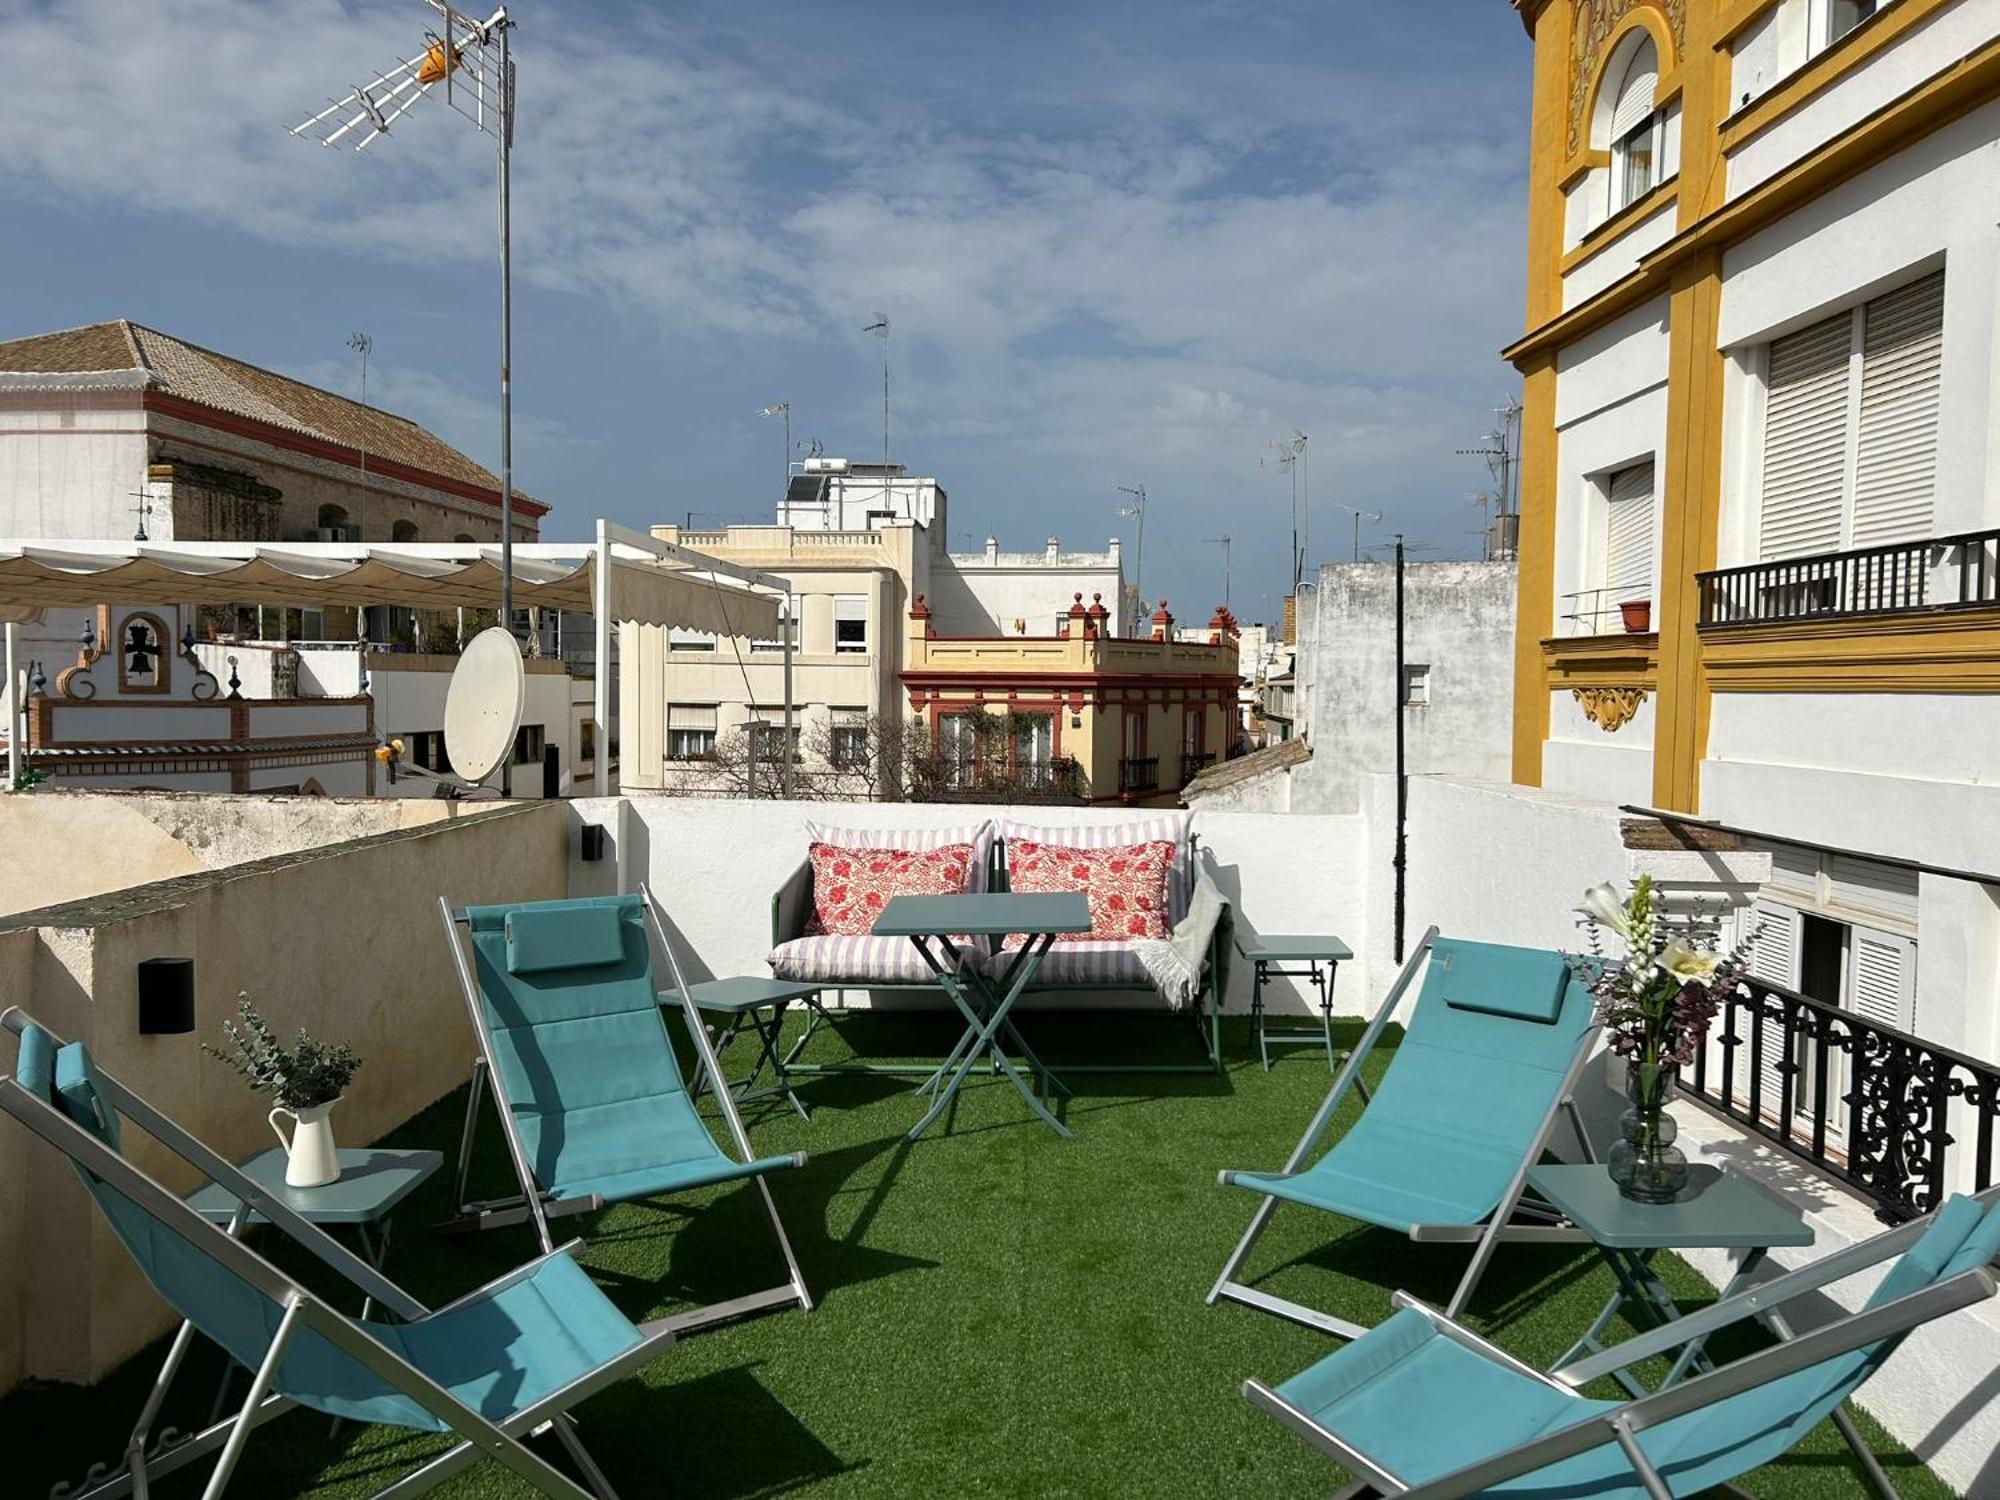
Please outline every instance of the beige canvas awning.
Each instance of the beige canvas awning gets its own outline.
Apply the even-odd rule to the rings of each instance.
[[[496,609],[500,600],[501,550],[498,544],[150,543],[0,540],[0,620],[30,621],[44,609],[113,603],[234,604],[303,608],[384,605],[429,609]],[[651,550],[612,541],[606,544],[519,543],[513,548],[514,606],[595,614],[597,571],[608,557],[609,618],[730,636],[770,639],[779,636],[779,597],[727,565],[703,566],[698,554],[652,555]]]

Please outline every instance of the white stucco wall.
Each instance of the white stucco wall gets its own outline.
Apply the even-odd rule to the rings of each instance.
[[[957,828],[990,817],[1012,816],[1037,825],[1065,827],[1131,821],[1145,813],[1085,808],[1003,808],[891,803],[854,805],[640,796],[632,799],[583,799],[572,804],[579,820],[606,826],[611,847],[602,863],[583,864],[572,854],[572,887],[579,895],[649,884],[665,906],[685,946],[681,957],[702,977],[768,973],[771,895],[807,856],[807,819],[844,828]],[[1219,886],[1246,927],[1271,932],[1328,931],[1345,937],[1358,956],[1336,985],[1336,1004],[1345,1013],[1360,1013],[1367,988],[1358,981],[1368,969],[1365,838],[1360,817],[1197,812],[1194,827]],[[1241,1012],[1249,1005],[1250,971],[1239,962],[1232,970],[1229,1009]],[[1304,1000],[1290,980],[1266,989],[1267,1004],[1278,1009],[1301,1007]],[[1158,1004],[1141,994],[1132,1003]]]
[[[1332,564],[1321,567],[1318,589],[1301,595],[1300,712],[1315,758],[1293,774],[1292,806],[1301,811],[1345,813],[1357,810],[1361,775],[1394,771],[1396,715],[1404,716],[1406,762],[1412,775],[1506,776],[1510,752],[1516,571],[1513,563],[1412,562],[1405,574],[1405,662],[1428,667],[1429,705],[1401,708],[1395,649],[1395,571],[1393,563]]]
[[[1087,606],[1098,595],[1112,615],[1113,634],[1118,634],[1122,580],[1121,547],[1115,537],[1103,553],[1063,552],[1054,537],[1050,548],[1034,553],[1004,552],[954,553],[930,574],[928,602],[933,612],[933,628],[939,636],[1054,635],[1057,617],[1068,610],[1079,593]],[[1025,632],[1016,631],[1016,621],[1025,623]]]
[[[1993,185],[2000,173],[2000,102],[1975,111],[1726,252],[1718,334],[1721,346],[1734,355],[1727,391],[1723,512],[1717,547],[1720,567],[1756,560],[1758,465],[1763,401],[1755,350],[1770,340],[1942,266],[1946,275],[1935,497],[1931,535],[1990,527],[2000,515],[2000,457],[1992,438],[2000,408],[1994,375],[2000,245]]]
[[[1922,23],[1740,146],[1728,159],[1728,193],[1732,198],[1742,195],[2000,34],[2000,12],[1983,0],[1959,0]],[[1788,0],[1789,14],[1781,15],[1768,33],[1747,32],[1737,49],[1737,99],[1762,69],[1774,75],[1762,83],[1764,91],[1806,62],[1805,0]]]

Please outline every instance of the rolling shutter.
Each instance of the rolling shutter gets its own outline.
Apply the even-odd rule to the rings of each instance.
[[[1608,489],[1606,561],[1605,581],[1610,605],[1652,597],[1654,493],[1654,465],[1649,461],[1621,470],[1612,476]]]
[[[1940,272],[1867,304],[1864,314],[1860,413],[1852,547],[1922,539],[1930,534],[1935,476],[1941,364],[1944,275]]]
[[[703,731],[714,732],[717,728],[717,706],[674,703],[669,706],[669,728],[673,730]]]
[[[1776,340],[1770,345],[1767,377],[1759,553],[1764,560],[1803,556],[1840,549],[1848,442],[1848,412],[1853,314],[1845,313]]]
[[[1657,83],[1657,53],[1649,42],[1640,45],[1635,52],[1620,89],[1613,111],[1610,128],[1610,139],[1614,142],[1621,140],[1644,121],[1653,112]]]
[[[1847,974],[1847,1008],[1863,1019],[1901,1031],[1909,1031],[1912,1025],[1916,945],[1907,937],[1856,926],[1850,929]]]

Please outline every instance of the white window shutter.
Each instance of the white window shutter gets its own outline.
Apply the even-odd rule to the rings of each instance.
[[[1944,275],[1940,272],[1869,303],[1864,312],[1861,395],[1852,546],[1860,547],[1921,539],[1930,534],[1935,477],[1941,367]]]
[[[1804,916],[1796,909],[1760,901],[1751,908],[1751,924],[1759,932],[1749,953],[1749,975],[1794,993],[1798,993]],[[1760,1115],[1776,1120],[1784,1099],[1784,1077],[1779,1068],[1785,1059],[1786,1036],[1783,1026],[1761,1018],[1755,1022],[1760,1033],[1757,1054],[1758,1102]],[[1738,1054],[1737,1088],[1742,1103],[1749,1104],[1752,1053],[1747,1044]],[[1799,1074],[1793,1078],[1795,1108],[1800,1103]]]
[[[1773,560],[1839,550],[1842,539],[1843,504],[1848,445],[1848,411],[1853,316],[1846,312],[1772,342],[1768,353],[1759,558]]]
[[[1866,1021],[1909,1032],[1913,1023],[1916,944],[1908,937],[1857,926],[1850,929],[1846,982],[1847,1008]]]
[[[1608,486],[1605,586],[1610,604],[1652,598],[1654,512],[1654,464],[1649,461],[1626,468],[1613,475]]]
[[[1653,112],[1658,83],[1656,51],[1649,41],[1640,43],[1629,64],[1613,109],[1610,127],[1610,139],[1614,142],[1621,140]]]

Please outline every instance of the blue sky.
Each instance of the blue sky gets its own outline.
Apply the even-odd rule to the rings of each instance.
[[[1222,592],[1220,533],[1235,537],[1235,605],[1248,618],[1274,610],[1286,583],[1290,482],[1259,462],[1294,427],[1311,434],[1313,560],[1347,556],[1352,519],[1335,501],[1387,513],[1363,543],[1399,528],[1447,556],[1475,553],[1482,466],[1461,457],[1518,384],[1494,352],[1520,329],[1529,48],[1504,0],[1141,3],[626,5],[523,0],[513,8],[522,116],[515,166],[516,480],[555,508],[548,535],[582,535],[597,513],[630,523],[766,519],[777,494],[784,439],[759,408],[790,400],[796,442],[863,459],[880,453],[880,343],[861,331],[879,309],[894,325],[893,457],[939,477],[953,495],[953,548],[1036,548],[1049,533],[1082,548],[1124,529],[1118,485],[1148,486],[1145,592],[1204,616]],[[423,421],[489,464],[497,458],[492,162],[489,144],[434,99],[360,156],[308,147],[283,130],[320,101],[420,47],[430,11],[418,1],[0,0],[0,52],[10,56],[10,100],[0,115],[0,338],[122,316],[352,394],[359,381],[348,333],[372,334],[371,399]]]

